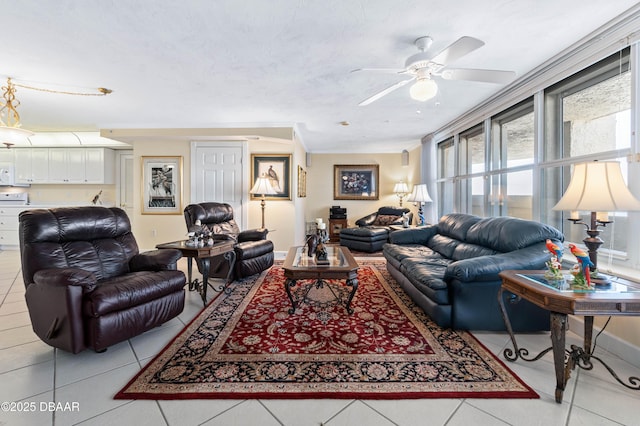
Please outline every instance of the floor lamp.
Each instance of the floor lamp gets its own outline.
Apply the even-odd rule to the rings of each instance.
[[[425,224],[424,216],[422,207],[424,203],[429,202],[433,202],[429,195],[426,184],[417,184],[419,185],[414,185],[413,190],[407,201],[413,202],[418,205],[418,226],[424,226]]]
[[[565,193],[552,210],[566,210],[571,212],[568,220],[576,224],[585,225],[588,237],[583,240],[588,250],[589,259],[593,265],[589,268],[593,271],[597,268],[597,250],[604,242],[599,236],[600,232],[599,227],[603,227],[612,222],[608,216],[608,212],[623,211],[640,211],[640,202],[631,194],[624,181],[619,162],[611,161],[595,161],[575,165],[570,182]],[[610,282],[608,278],[600,274],[598,278],[590,279],[596,284],[606,284]],[[580,216],[580,211],[590,211],[590,223],[583,222]]]
[[[261,228],[265,229],[265,205],[266,207],[265,195],[272,195],[276,194],[276,192],[271,184],[269,179],[266,174],[262,174],[256,181],[254,185],[249,192],[251,194],[257,196],[261,196],[261,205],[262,221]]]

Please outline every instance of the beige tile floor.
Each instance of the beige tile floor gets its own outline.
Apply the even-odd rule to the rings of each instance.
[[[335,426],[346,425],[570,425],[640,425],[640,391],[631,391],[616,383],[602,366],[596,363],[592,371],[574,370],[561,404],[554,402],[555,381],[551,355],[532,363],[518,362],[507,365],[540,394],[540,399],[531,400],[505,399],[435,399],[382,401],[376,400],[232,400],[142,401],[113,400],[113,395],[202,309],[202,302],[196,294],[188,292],[184,312],[177,318],[147,333],[109,348],[106,353],[98,354],[90,350],[74,355],[54,349],[42,343],[32,332],[23,294],[24,290],[19,265],[18,251],[0,251],[0,402],[35,402],[36,412],[14,412],[0,411],[0,425],[180,425],[322,425]],[[640,376],[639,369],[612,354],[598,349],[598,354],[609,362],[622,377]],[[505,333],[474,333],[493,353],[500,354],[510,341]],[[536,353],[549,345],[548,333],[518,335],[519,344]],[[53,412],[39,409],[51,403],[77,403],[78,410]],[[571,332],[568,339],[579,344],[579,337]]]

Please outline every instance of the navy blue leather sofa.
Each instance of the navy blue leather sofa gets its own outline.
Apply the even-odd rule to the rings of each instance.
[[[389,236],[389,242],[383,246],[383,254],[387,261],[387,269],[411,298],[440,326],[445,328],[479,330],[506,330],[496,295],[502,283],[498,272],[510,269],[543,269],[550,255],[545,246],[545,240],[550,239],[559,244],[564,240],[563,234],[555,228],[536,222],[509,217],[480,218],[476,216],[456,213],[443,216],[437,224],[393,232]],[[504,291],[503,296],[514,331],[540,331],[549,329],[549,313],[525,300],[515,299],[511,293]]]

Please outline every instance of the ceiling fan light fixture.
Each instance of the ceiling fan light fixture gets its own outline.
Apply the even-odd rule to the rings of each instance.
[[[2,87],[2,100],[0,100],[0,139],[3,143],[7,142],[12,145],[16,143],[22,143],[27,141],[27,137],[31,136],[35,133],[21,128],[20,115],[15,108],[21,104],[15,97],[15,87],[10,78],[7,78],[7,85]]]
[[[412,99],[419,101],[424,102],[436,96],[438,89],[437,84],[432,80],[428,78],[419,79],[419,80],[411,86],[410,91],[410,95]]]

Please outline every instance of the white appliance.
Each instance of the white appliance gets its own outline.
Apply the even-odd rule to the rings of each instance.
[[[0,192],[0,206],[21,205],[28,205],[28,192]]]
[[[13,163],[0,163],[0,186],[13,186],[15,183],[15,171]]]

